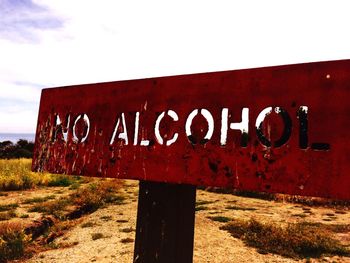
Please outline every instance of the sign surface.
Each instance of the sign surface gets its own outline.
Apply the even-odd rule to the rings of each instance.
[[[343,60],[241,70],[113,82],[47,89],[42,91],[32,170],[71,174],[134,179],[174,183],[238,188],[236,189],[327,197],[341,199],[350,199],[350,157],[350,60]]]

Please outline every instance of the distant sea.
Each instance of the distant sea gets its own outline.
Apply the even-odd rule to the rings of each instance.
[[[0,142],[7,141],[11,141],[14,143],[15,143],[20,139],[24,139],[28,141],[34,142],[35,138],[35,134],[33,133],[0,133]]]

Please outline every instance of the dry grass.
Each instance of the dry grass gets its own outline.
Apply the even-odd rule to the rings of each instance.
[[[350,206],[350,201],[346,200],[335,200],[326,198],[301,196],[295,195],[279,194],[242,190],[234,189],[230,188],[210,187],[197,187],[200,189],[210,192],[225,194],[231,194],[237,196],[273,201],[284,202],[306,205],[316,207],[321,207],[319,206],[326,207],[324,206],[331,207],[339,207],[341,208]]]
[[[199,205],[201,206],[196,206],[195,209],[195,211],[209,210],[210,209],[206,206],[203,206]]]
[[[12,210],[18,207],[19,205],[15,203],[10,203],[12,204],[8,204],[0,205],[0,212]]]
[[[225,207],[225,209],[230,210],[234,210],[249,211],[254,211],[258,209],[250,207],[245,207],[232,205],[230,206]]]
[[[29,205],[28,212],[37,212],[46,215],[52,215],[56,218],[54,226],[50,226],[42,233],[38,236],[34,238],[30,234],[26,235],[24,232],[24,226],[12,222],[0,223],[0,263],[10,260],[24,257],[24,249],[26,249],[26,254],[31,254],[30,250],[39,251],[46,248],[40,248],[39,244],[47,244],[50,246],[55,246],[54,240],[76,225],[82,215],[96,211],[97,209],[110,203],[119,204],[123,202],[124,197],[118,192],[122,185],[120,181],[109,179],[98,180],[94,179],[62,175],[57,175],[46,173],[37,173],[31,172],[31,159],[18,159],[16,160],[0,160],[0,191],[21,190],[43,187],[56,186],[65,187],[70,186],[71,193],[59,198],[54,195],[41,196],[25,199],[21,204]],[[19,203],[0,204],[0,220],[8,220],[14,217],[17,217],[16,210],[19,207]],[[27,213],[18,216],[24,218],[30,217]],[[109,220],[109,218],[103,218],[103,220]]]
[[[0,221],[10,220],[12,218],[17,217],[16,209],[19,205],[15,203],[10,203],[12,204],[6,204],[0,205]]]
[[[62,197],[57,200],[49,201],[48,201],[41,203],[36,204],[28,209],[28,212],[35,212],[42,213],[46,215],[52,215],[56,217],[56,218],[63,219],[66,211],[65,208],[72,203],[70,201],[67,197]]]
[[[0,262],[6,262],[10,260],[19,258],[23,256],[26,242],[27,242],[25,234],[23,232],[23,226],[17,223],[11,223],[7,222],[0,224]]]
[[[0,160],[0,190],[20,190],[32,188],[37,185],[46,185],[50,178],[49,174],[38,174],[31,172],[30,168],[31,166],[31,159],[16,159],[12,160]]]
[[[52,243],[56,238],[61,236],[70,229],[74,227],[75,227],[78,222],[77,220],[67,220],[65,221],[60,221],[55,223],[52,227],[48,229],[48,232],[46,233],[47,237],[46,238],[45,243],[48,244]]]
[[[109,203],[119,204],[123,202],[124,198],[118,192],[121,187],[121,181],[110,179],[88,184],[84,187],[78,189],[74,192],[67,196],[62,197],[56,200],[42,202],[38,202],[27,211],[30,212],[39,212],[48,215],[52,215],[61,220],[78,218],[85,214],[91,213],[104,206]],[[71,208],[72,206],[77,208],[69,213],[67,208]],[[52,199],[47,197],[43,199]]]
[[[348,224],[327,224],[308,222],[301,222],[300,224],[304,225],[306,227],[317,228],[332,232],[337,233],[346,233],[350,232],[350,225]]]
[[[196,202],[196,206],[200,206],[214,203],[214,201],[201,200],[197,200]]]
[[[213,221],[224,223],[231,221],[232,219],[228,217],[222,216],[208,216],[210,217],[207,217]]]
[[[37,236],[33,241],[38,238],[39,242],[45,245],[49,248],[58,248],[59,245],[54,242],[56,238],[61,236],[70,229],[75,226],[80,219],[79,218],[84,215],[93,212],[109,203],[120,203],[123,198],[119,194],[118,192],[122,184],[120,181],[114,180],[104,180],[89,184],[76,190],[68,196],[64,196],[56,200],[52,200],[41,202],[34,202],[32,207],[28,210],[31,212],[39,212],[45,215],[53,215],[56,219],[55,224],[44,231],[39,235],[42,237]],[[97,234],[92,236],[93,240],[104,238]],[[90,227],[95,224],[87,223],[81,227]],[[103,218],[107,220],[108,218]]]
[[[110,203],[118,204],[122,204],[125,198],[121,195],[118,192],[122,185],[121,181],[112,179],[108,179],[95,183],[88,184],[88,187],[80,188],[73,193],[69,197],[70,203],[80,208],[70,215],[68,217],[73,218],[79,217],[83,214],[90,213],[95,211],[99,208],[104,206]]]
[[[81,228],[84,228],[93,227],[97,225],[96,223],[89,221],[90,222],[83,223],[81,226]]]
[[[260,253],[273,253],[292,258],[296,258],[319,257],[323,255],[329,255],[350,256],[350,250],[342,245],[339,241],[335,239],[327,227],[321,224],[316,225],[305,223],[290,224],[285,227],[278,226],[274,224],[263,224],[253,219],[249,221],[239,220],[231,222],[220,228],[228,231],[233,236],[241,239],[248,245],[257,248]]]
[[[78,177],[72,177],[65,175],[55,175],[48,173],[35,173],[31,171],[31,159],[24,159],[2,160],[0,158],[0,190],[5,191],[9,191],[29,189],[34,188],[37,186],[68,186],[73,184],[82,179]]]
[[[36,197],[27,199],[23,201],[23,204],[41,203],[45,202],[49,200],[55,199],[55,195],[47,195],[49,196],[40,197]]]
[[[11,210],[4,212],[0,212],[0,221],[4,221],[9,220],[12,218],[18,217],[17,216],[17,212],[16,214],[15,210]]]

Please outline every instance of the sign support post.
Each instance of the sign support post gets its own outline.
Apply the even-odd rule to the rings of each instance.
[[[180,185],[140,181],[135,245],[134,254],[134,263],[192,263],[193,253],[194,227],[195,213],[196,187],[191,185]]]

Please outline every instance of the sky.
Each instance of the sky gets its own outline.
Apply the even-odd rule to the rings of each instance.
[[[349,1],[298,0],[290,1],[271,0],[259,1],[205,1],[176,0],[178,1],[88,0],[0,0],[0,133],[35,133],[41,89],[68,85],[206,72],[329,60],[350,59],[349,9],[350,5]]]

